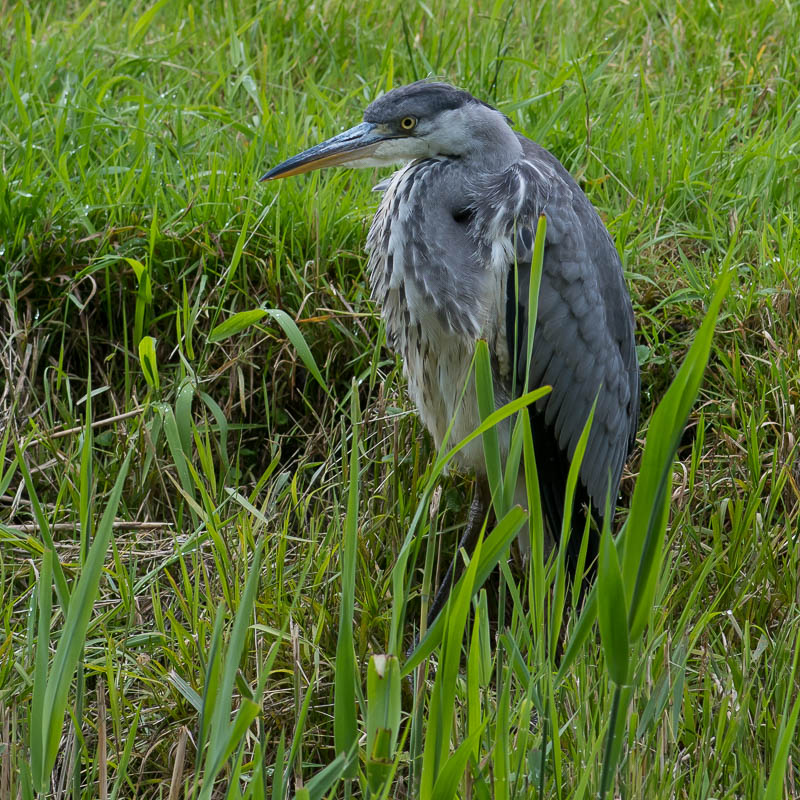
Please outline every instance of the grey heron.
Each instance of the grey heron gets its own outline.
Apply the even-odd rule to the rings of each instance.
[[[381,308],[389,347],[402,356],[409,394],[438,449],[452,420],[451,442],[459,441],[480,423],[474,389],[462,393],[478,339],[485,338],[490,349],[497,404],[506,403],[523,384],[527,365],[528,284],[537,219],[544,213],[547,227],[529,386],[550,385],[553,391],[530,408],[545,526],[557,540],[562,524],[566,480],[571,457],[596,398],[595,415],[580,471],[566,556],[569,566],[577,562],[587,513],[602,525],[608,495],[613,509],[624,465],[633,445],[638,422],[640,381],[635,348],[633,310],[616,247],[593,205],[560,162],[551,153],[512,129],[509,119],[493,107],[448,84],[421,81],[389,91],[366,107],[363,122],[289,159],[267,172],[261,180],[281,178],[328,166],[367,167],[406,164],[379,187],[384,193],[367,238],[372,297]],[[483,451],[478,439],[458,454],[460,465],[476,474],[477,488],[462,544],[471,547],[489,506]],[[587,565],[596,557],[598,536],[591,530]],[[509,425],[499,431],[501,451],[508,452]]]

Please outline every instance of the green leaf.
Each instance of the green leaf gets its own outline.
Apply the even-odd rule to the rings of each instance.
[[[259,321],[267,314],[267,310],[260,308],[251,310],[238,312],[213,328],[208,337],[208,341],[212,343],[216,343],[239,333],[243,330]]]
[[[35,784],[40,787],[46,781],[45,766],[47,760],[45,734],[48,728],[46,712],[44,706],[45,693],[47,685],[47,672],[52,610],[52,565],[54,557],[53,551],[47,547],[43,553],[41,569],[37,587],[39,620],[33,681],[32,703],[30,713],[30,744],[31,768]]]
[[[45,547],[53,550],[53,559],[52,564],[54,581],[57,598],[64,612],[68,609],[70,601],[70,595],[66,579],[55,549],[55,545],[49,523],[39,500],[32,477],[21,449],[15,440],[14,445],[17,464],[22,476],[35,519]]]
[[[512,540],[518,533],[526,518],[526,512],[518,506],[514,506],[496,526],[484,542],[480,552],[474,553],[472,561],[477,561],[477,570],[473,588],[476,592],[487,579],[494,568],[506,552]],[[451,592],[451,599],[409,656],[402,669],[403,678],[407,675],[426,658],[430,655],[441,640],[444,632],[448,608],[463,586],[466,576],[462,575]]]
[[[346,753],[340,753],[333,761],[310,779],[303,789],[298,790],[295,796],[295,800],[300,800],[303,796],[309,800],[321,800],[337,781],[344,777],[347,771],[352,771],[352,767],[356,765],[356,759]]]
[[[179,388],[177,394],[174,413],[175,421],[178,431],[181,448],[186,458],[191,458],[192,448],[192,406],[194,395],[194,386],[190,380],[184,379]]]
[[[604,522],[599,555],[597,581],[598,615],[602,646],[609,674],[612,680],[617,684],[622,685],[628,683],[629,661],[629,648],[627,607],[618,557],[611,532],[608,513]]]
[[[441,769],[434,784],[430,797],[436,800],[452,800],[456,793],[465,771],[470,754],[478,745],[487,721],[484,722],[462,742]]]
[[[491,426],[482,436],[485,467],[495,513],[498,518],[502,517],[506,510],[503,506],[504,495],[503,490],[503,474],[498,435],[496,426]],[[482,422],[489,417],[495,409],[495,402],[492,373],[488,344],[483,338],[477,342],[475,353],[475,387],[479,414]]]
[[[783,796],[783,787],[786,768],[789,761],[792,744],[794,743],[794,734],[800,710],[800,693],[796,698],[791,711],[787,717],[785,713],[788,705],[790,695],[788,694],[784,705],[780,732],[765,793],[765,800],[780,800]],[[796,640],[791,672],[787,686],[796,687],[796,675],[800,653],[800,636]]]
[[[155,16],[160,9],[166,5],[169,0],[159,0],[143,13],[138,19],[131,29],[129,36],[129,46],[134,47],[144,35],[152,23]]]
[[[434,789],[446,762],[450,747],[450,737],[465,628],[471,605],[471,599],[477,576],[483,542],[482,534],[478,540],[473,555],[465,573],[454,589],[445,609],[440,616],[445,622],[441,659],[437,670],[430,702],[430,710],[426,740],[424,745],[420,787],[420,798],[424,800],[446,796],[436,794]],[[464,764],[471,750],[471,744],[463,754]],[[459,781],[462,770],[458,774]]]
[[[785,774],[800,709],[800,695],[798,695],[793,706],[791,713],[782,732],[776,748],[772,767],[765,794],[765,800],[780,800],[784,797],[783,788]]]
[[[266,309],[266,313],[276,321],[281,327],[305,365],[326,393],[330,395],[330,390],[319,371],[310,349],[293,319],[281,309]]]
[[[152,336],[143,336],[139,342],[138,349],[139,357],[143,373],[148,386],[153,390],[157,392],[160,387],[160,380],[158,371],[156,351],[155,347],[156,341]]]
[[[142,278],[146,275],[148,270],[141,262],[136,259],[126,257],[124,260],[131,266],[134,271],[138,283],[141,284]]]
[[[392,655],[373,655],[370,660],[367,672],[367,759],[366,768],[368,782],[372,791],[377,793],[390,770],[401,722],[401,679],[399,661],[397,657]]]

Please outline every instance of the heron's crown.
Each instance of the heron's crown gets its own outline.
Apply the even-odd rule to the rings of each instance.
[[[493,108],[469,93],[442,82],[428,82],[423,80],[391,90],[371,103],[364,112],[364,121],[375,123],[385,123],[407,115],[423,118],[429,118],[443,111],[456,109],[472,104]]]

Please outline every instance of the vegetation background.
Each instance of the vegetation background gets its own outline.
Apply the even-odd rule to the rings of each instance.
[[[339,773],[307,787],[310,796],[370,793],[365,781],[348,781],[334,745],[334,680],[345,672],[338,619],[355,606],[350,678],[362,714],[369,656],[410,645],[421,585],[429,586],[438,530],[448,558],[467,510],[470,476],[445,476],[429,513],[426,493],[435,455],[404,393],[402,369],[389,353],[366,284],[363,242],[375,206],[377,174],[339,170],[263,186],[256,179],[267,167],[353,123],[378,92],[429,75],[449,80],[495,105],[566,165],[601,212],[620,251],[634,300],[643,390],[641,437],[700,326],[723,262],[734,266],[733,285],[719,318],[703,389],[677,453],[665,552],[646,633],[640,646],[616,792],[630,798],[800,797],[800,750],[792,736],[798,708],[800,469],[798,458],[800,383],[800,10],[795,2],[494,2],[232,2],[43,1],[0,6],[0,796],[109,797],[282,796],[333,763]],[[598,792],[612,686],[600,642],[591,634],[557,686],[551,680],[552,656],[525,645],[518,599],[506,630],[488,625],[492,598],[481,594],[467,660],[484,671],[451,672],[452,712],[431,729],[433,667],[403,686],[403,734],[386,783],[387,796],[435,795],[416,765],[431,739],[470,743],[450,796],[581,797]],[[409,618],[397,626],[396,564],[421,501],[416,551],[404,572]],[[622,481],[626,502],[638,473],[638,453]],[[357,753],[362,769],[370,757],[362,740]]]

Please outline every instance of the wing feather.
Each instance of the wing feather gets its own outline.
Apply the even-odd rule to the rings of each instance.
[[[615,500],[623,467],[635,438],[639,407],[639,373],[635,355],[633,310],[616,248],[595,209],[561,164],[541,147],[520,136],[525,159],[513,168],[518,171],[517,184],[525,187],[526,195],[517,218],[504,220],[518,274],[519,295],[513,303],[514,260],[509,261],[506,313],[516,313],[514,320],[506,319],[509,352],[516,352],[517,387],[524,385],[528,315],[527,290],[537,217],[544,213],[548,223],[530,377],[532,386],[550,384],[553,390],[531,412],[545,515],[554,534],[560,530],[569,462],[596,399],[595,415],[580,473],[573,527],[568,559],[576,559],[585,518],[580,509],[590,507],[596,520],[602,521],[607,493]],[[474,203],[476,226],[489,246],[499,233],[497,207],[512,193],[513,179],[507,174],[494,186],[479,187],[482,201]],[[597,553],[595,538],[589,555]]]

